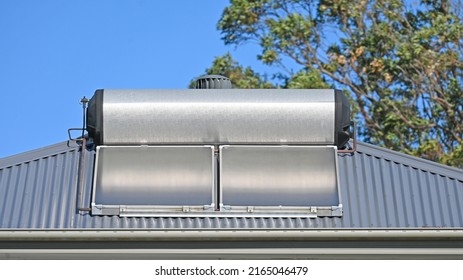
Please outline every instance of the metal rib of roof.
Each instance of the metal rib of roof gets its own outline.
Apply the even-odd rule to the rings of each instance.
[[[198,217],[186,218],[135,218],[112,216],[92,216],[85,212],[77,211],[78,203],[77,198],[78,166],[80,153],[77,147],[64,142],[49,147],[11,157],[0,159],[0,230],[25,229],[176,229],[280,229],[418,229],[463,228],[463,171],[359,142],[357,152],[352,155],[339,155],[339,174],[344,213],[342,218],[239,218]],[[85,188],[83,192],[84,204],[89,205],[91,192],[94,152],[88,152],[85,162]]]

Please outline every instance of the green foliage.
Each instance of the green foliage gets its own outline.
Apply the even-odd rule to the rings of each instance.
[[[458,167],[463,167],[463,153],[462,149],[463,125],[463,12],[461,3],[455,0],[409,2],[401,0],[289,0],[231,0],[230,5],[224,11],[218,25],[225,43],[238,46],[243,43],[254,42],[262,48],[258,57],[264,64],[284,67],[286,61],[296,62],[304,71],[282,74],[285,82],[281,87],[296,88],[324,88],[331,87],[342,88],[349,94],[354,106],[355,117],[359,123],[361,137],[366,141]],[[216,59],[207,72],[229,76],[237,87],[248,88],[267,88],[276,87],[250,68],[244,68],[232,59],[229,54]]]
[[[323,79],[319,71],[317,70],[302,70],[291,76],[289,80],[285,84],[284,88],[295,89],[320,89],[331,88]]]
[[[283,88],[301,89],[303,88],[307,89],[314,88],[330,88],[330,85],[325,82],[318,70],[310,69],[302,70],[289,77],[281,76],[279,77],[283,79],[283,84],[276,84],[269,81],[263,76],[255,72],[249,67],[244,67],[234,60],[231,55],[228,53],[223,56],[216,57],[212,63],[211,67],[206,69],[205,74],[216,74],[225,76],[229,78],[235,88],[250,89],[260,89]],[[190,82],[189,88],[194,88],[195,84],[195,79]]]

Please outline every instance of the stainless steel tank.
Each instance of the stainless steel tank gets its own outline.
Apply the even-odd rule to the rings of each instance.
[[[345,144],[349,137],[347,131],[350,124],[350,113],[348,101],[341,92],[329,89],[309,90],[281,90],[200,89],[196,90],[98,90],[89,102],[87,129],[97,145],[120,145],[143,144],[147,145],[196,144],[248,144],[335,145],[339,147]]]

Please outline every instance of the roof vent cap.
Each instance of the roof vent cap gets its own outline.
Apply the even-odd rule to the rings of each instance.
[[[196,81],[195,88],[196,89],[231,89],[232,85],[230,79],[224,76],[218,75],[207,75],[199,77]]]

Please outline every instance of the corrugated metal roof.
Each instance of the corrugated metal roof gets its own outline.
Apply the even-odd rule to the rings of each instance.
[[[130,228],[159,229],[225,229],[242,228],[246,229],[261,228],[269,229],[346,228],[463,228],[463,171],[398,153],[366,144],[359,143],[357,152],[353,155],[339,155],[340,182],[344,213],[342,218],[152,218],[132,218],[113,216],[92,216],[87,213],[77,211],[78,176],[79,152],[77,147],[70,147],[65,142],[17,156],[0,159],[0,229],[125,229]],[[85,160],[85,188],[83,194],[85,205],[90,205],[94,152],[89,152]]]

